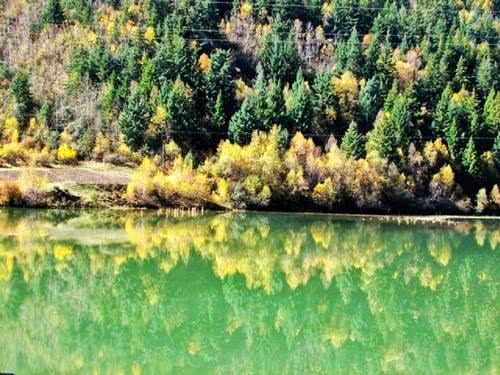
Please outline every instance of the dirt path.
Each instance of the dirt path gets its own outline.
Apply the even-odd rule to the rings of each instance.
[[[51,183],[63,183],[105,185],[126,185],[130,181],[130,177],[133,171],[131,168],[123,167],[118,167],[107,164],[99,163],[91,163],[90,162],[80,164],[76,166],[56,166],[52,168],[34,168],[35,172],[43,176]],[[16,180],[26,168],[0,168],[0,181],[5,180]]]

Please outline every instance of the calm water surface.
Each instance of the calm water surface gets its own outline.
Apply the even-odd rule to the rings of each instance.
[[[0,209],[0,370],[26,374],[398,374],[498,374],[500,369],[499,276],[500,222],[464,222],[454,227],[362,222],[323,215],[232,213],[173,218],[142,212],[94,212]]]

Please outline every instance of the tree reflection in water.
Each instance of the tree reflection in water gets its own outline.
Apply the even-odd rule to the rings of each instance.
[[[465,222],[452,227],[364,222],[323,215],[237,213],[209,214],[194,217],[176,218],[141,212],[91,212],[36,210],[0,210],[0,328],[0,364],[19,373],[267,373],[476,373],[493,373],[499,367],[498,279],[500,229],[497,223]]]

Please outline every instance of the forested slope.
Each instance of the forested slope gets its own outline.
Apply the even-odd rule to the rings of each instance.
[[[286,202],[330,210],[417,207],[494,212],[500,207],[499,177],[500,153],[500,79],[499,75],[500,7],[498,0],[426,0],[422,1],[342,0],[259,0],[255,1],[197,0],[94,1],[80,0],[0,0],[1,22],[0,51],[0,128],[2,135],[0,162],[6,165],[66,163],[87,159],[133,164],[148,156],[128,190],[131,199],[152,204],[174,197],[196,202],[211,201],[226,207],[283,207]]]

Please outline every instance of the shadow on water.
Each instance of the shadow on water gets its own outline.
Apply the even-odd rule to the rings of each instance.
[[[323,215],[237,213],[207,214],[194,217],[174,218],[146,212],[96,212],[0,209],[0,329],[0,371],[28,373],[220,374],[391,373],[415,374],[436,373],[495,373],[499,366],[499,338],[498,307],[500,227],[495,222],[465,221],[451,227],[387,223],[368,223]]]

